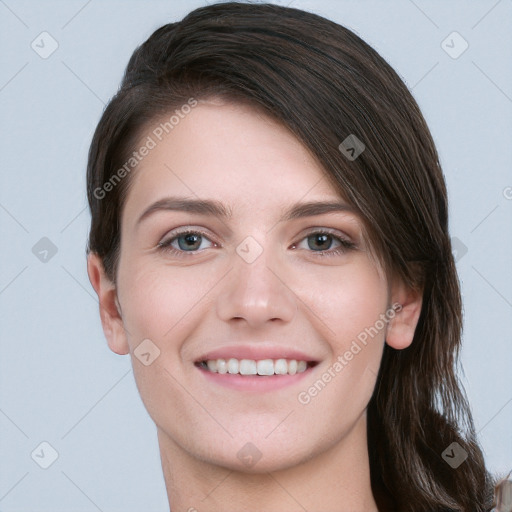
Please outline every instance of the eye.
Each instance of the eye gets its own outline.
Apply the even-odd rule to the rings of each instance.
[[[321,256],[330,255],[338,255],[346,252],[351,249],[355,248],[355,244],[338,234],[334,234],[328,230],[323,229],[311,232],[297,244],[293,244],[292,248],[306,249],[317,253]]]
[[[189,229],[171,232],[165,239],[158,243],[158,249],[179,257],[189,253],[191,256],[203,250],[213,247],[218,247],[217,243],[213,242],[208,238],[207,234],[199,230]],[[315,253],[320,256],[333,256],[342,254],[356,247],[354,243],[338,234],[332,233],[328,228],[309,232],[299,243],[292,245],[291,249],[303,249]]]
[[[171,236],[158,243],[158,248],[162,250],[168,251],[174,254],[180,255],[187,252],[193,253],[216,245],[215,243],[210,241],[206,234],[200,231],[188,229],[180,232],[171,233]],[[211,245],[206,247],[202,244],[208,241]]]

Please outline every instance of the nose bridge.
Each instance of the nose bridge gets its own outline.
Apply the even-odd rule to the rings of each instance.
[[[217,299],[217,312],[219,317],[226,322],[235,319],[243,319],[252,326],[261,325],[270,320],[282,320],[288,323],[293,317],[297,309],[297,299],[283,278],[282,265],[280,265],[281,258],[268,247],[264,247],[252,237],[247,237],[237,247],[232,257],[232,269]]]

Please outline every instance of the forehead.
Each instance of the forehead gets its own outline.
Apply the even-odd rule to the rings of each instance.
[[[249,106],[222,102],[218,100],[209,100],[200,102],[186,114],[174,117],[173,124],[169,123],[172,113],[150,123],[140,138],[136,148],[141,147],[146,143],[152,147],[136,166],[125,205],[126,214],[131,217],[146,204],[167,195],[182,195],[218,199],[241,211],[249,207],[267,210],[300,200],[340,199],[340,195],[326,177],[325,170],[297,138],[286,128],[261,112]]]

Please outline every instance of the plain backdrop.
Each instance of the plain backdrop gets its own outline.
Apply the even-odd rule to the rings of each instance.
[[[0,512],[100,511],[147,512],[168,510],[154,425],[146,413],[135,386],[129,357],[110,353],[101,329],[97,301],[86,272],[85,246],[90,217],[86,206],[85,173],[87,153],[92,134],[107,101],[116,91],[131,53],[159,26],[179,19],[205,1],[49,1],[0,0],[0,142],[0,216],[1,238],[0,292],[1,324],[0,379]],[[473,408],[476,429],[491,471],[505,473],[512,469],[512,35],[512,1],[450,1],[392,0],[382,1],[294,0],[292,6],[313,11],[348,27],[374,47],[399,73],[419,103],[437,144],[449,189],[451,235],[454,239],[464,300],[464,328],[461,377]]]

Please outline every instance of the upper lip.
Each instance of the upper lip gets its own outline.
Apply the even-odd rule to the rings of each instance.
[[[243,345],[235,345],[218,348],[207,352],[195,360],[199,362],[210,360],[235,358],[236,359],[262,360],[267,359],[294,359],[299,361],[301,360],[309,362],[317,362],[318,359],[294,348],[281,346],[265,346]]]

